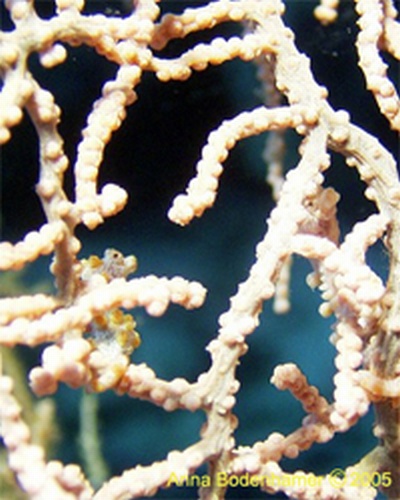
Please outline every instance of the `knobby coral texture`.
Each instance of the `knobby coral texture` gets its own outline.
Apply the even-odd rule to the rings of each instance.
[[[5,152],[1,169],[18,212],[19,183],[28,183],[41,205],[41,222],[20,234],[30,220],[27,206],[24,221],[0,247],[0,268],[8,295],[0,300],[0,341],[4,366],[0,378],[1,434],[9,473],[1,471],[4,491],[18,499],[19,491],[32,499],[95,499],[98,500],[197,495],[205,500],[250,495],[300,499],[400,498],[400,185],[398,180],[396,150],[388,146],[400,129],[400,104],[395,69],[400,58],[400,28],[393,0],[355,0],[354,4],[322,0],[320,4],[273,0],[217,0],[212,2],[175,2],[166,0],[127,0],[119,2],[4,0],[0,33],[0,141]],[[241,140],[263,135],[266,184],[251,200],[263,193],[266,223],[252,259],[241,266],[240,283],[198,342],[195,310],[179,315],[174,304],[189,310],[207,307],[206,286],[186,276],[187,262],[182,262],[182,274],[169,277],[136,271],[138,243],[122,253],[119,246],[126,233],[137,234],[131,188],[126,188],[109,151],[130,146],[129,131],[124,128],[135,108],[153,102],[151,93],[156,87],[179,89],[200,84],[199,75],[236,63],[234,82],[256,73],[239,91],[257,100],[257,105],[237,110],[214,123],[203,142],[194,174],[178,132],[169,136],[162,150],[167,167],[154,172],[137,161],[124,167],[137,180],[136,167],[157,185],[141,221],[150,231],[154,220],[150,207],[162,206],[170,193],[169,220],[181,227],[204,215],[198,239],[210,238],[206,210],[219,208],[218,196],[229,173],[223,173],[225,164],[235,171],[235,148]],[[142,405],[155,406],[160,427],[168,415],[200,414],[199,425],[184,445],[180,442],[162,456],[152,449],[154,458],[142,465],[132,461],[112,477],[105,474],[97,485],[89,468],[60,459],[35,432],[34,419],[23,403],[27,386],[37,396],[31,406],[38,413],[42,398],[80,392],[90,396],[116,394]],[[289,312],[290,272],[303,260],[311,262],[306,280],[312,298],[320,297],[315,316],[330,317],[318,333],[320,345],[332,342],[331,391],[318,389],[319,378],[303,373],[301,364],[281,355],[274,359],[275,336],[288,346],[296,341],[287,331],[269,332],[268,316]],[[379,119],[379,132],[369,124],[355,123],[350,112],[331,103],[329,83],[322,87],[313,61],[299,49],[295,34],[311,26],[333,45],[336,25],[345,22],[357,77],[349,84],[367,92]],[[297,428],[276,432],[268,424],[253,441],[240,442],[240,428],[252,425],[241,407],[240,362],[262,347],[272,354],[255,357],[263,375],[269,362],[270,378],[258,380],[256,401],[266,400],[258,420],[268,422],[269,411],[279,415],[278,391],[287,391],[303,408],[303,418],[297,420]],[[296,463],[310,448],[321,448],[351,432],[372,412],[370,446],[349,464],[344,453],[336,469],[296,470]],[[71,63],[90,53],[109,63],[94,103],[75,90],[72,99],[86,117],[80,135],[68,136],[57,92],[79,89],[79,77],[85,75],[87,87],[103,70],[77,71]],[[151,343],[152,316],[168,347],[157,352],[157,359],[175,355],[177,362],[185,358],[178,354],[196,342],[198,357],[208,353],[205,364],[194,376],[162,377],[153,358],[140,354]],[[357,196],[334,179],[335,168],[347,176],[348,166],[371,208],[356,220],[340,220],[341,197]],[[21,290],[20,275],[39,262],[49,262],[48,274],[54,280],[54,290]],[[212,237],[226,242],[225,253],[235,252],[248,234],[252,210],[234,216],[243,216],[240,232],[230,240],[225,238],[231,214]],[[34,160],[15,165],[9,147],[16,143],[16,159],[30,146],[19,130],[28,123],[37,136]],[[163,186],[155,178],[168,168],[169,155],[185,163],[186,191],[175,169]],[[18,353],[31,361],[25,381],[7,361]],[[145,422],[129,426],[130,419],[120,433],[143,439],[139,434],[151,432]],[[140,149],[145,140],[148,158],[161,136],[144,137],[146,126],[132,148]],[[321,40],[314,43],[314,57],[341,56]],[[382,272],[370,264],[370,248],[385,256],[387,268]],[[89,242],[105,225],[113,229],[93,253]],[[172,347],[170,313],[184,325]],[[48,77],[64,67],[75,74],[55,83]],[[245,185],[258,160],[248,162],[242,174],[236,174]],[[160,236],[156,259],[168,261],[168,249]],[[166,93],[158,104],[161,112],[170,110]],[[101,454],[94,444],[92,460],[101,468]],[[187,261],[202,262],[196,250],[188,251]],[[314,336],[300,347],[304,351],[316,348]],[[9,212],[2,214],[5,229],[14,220]],[[209,106],[198,119],[214,112]],[[290,416],[283,413],[274,427]],[[159,117],[155,106],[149,120]],[[195,97],[200,103],[201,85]]]

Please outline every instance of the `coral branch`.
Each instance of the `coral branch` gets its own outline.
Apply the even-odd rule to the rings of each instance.
[[[157,496],[159,489],[188,486],[193,476],[201,499],[223,499],[228,488],[255,486],[268,494],[282,493],[296,499],[373,499],[380,489],[390,499],[400,498],[400,183],[388,136],[375,137],[360,116],[332,106],[327,88],[319,83],[317,63],[299,51],[282,0],[215,0],[173,13],[168,1],[150,0],[111,3],[106,8],[85,0],[56,0],[44,4],[30,0],[6,0],[0,6],[5,22],[0,31],[0,143],[11,158],[15,142],[19,154],[28,147],[18,129],[28,123],[36,133],[37,147],[29,161],[21,154],[21,165],[4,161],[5,199],[10,185],[14,212],[32,209],[23,205],[16,177],[36,195],[43,213],[39,224],[28,217],[18,227],[8,228],[13,214],[3,211],[7,241],[0,242],[0,272],[6,272],[0,302],[0,344],[18,354],[18,345],[40,349],[40,362],[18,375],[0,373],[0,429],[9,476],[15,478],[6,494],[13,499],[17,488],[33,499],[106,500]],[[203,323],[181,322],[190,343],[197,328],[202,334],[192,346],[204,341],[211,363],[190,375],[167,376],[155,364],[169,355],[161,346],[153,360],[143,347],[151,335],[150,320],[136,308],[160,319],[174,303],[190,311],[203,305],[207,291],[200,282],[184,279],[168,262],[168,247],[158,244],[155,263],[149,251],[147,267],[166,262],[171,278],[147,274],[129,278],[137,269],[137,258],[113,249],[115,237],[125,246],[138,237],[131,212],[141,203],[140,197],[129,203],[137,172],[121,182],[114,156],[122,139],[138,136],[127,149],[150,149],[159,141],[169,161],[169,150],[152,128],[149,146],[140,144],[146,131],[135,114],[133,130],[122,131],[132,105],[138,109],[155,84],[175,91],[196,73],[232,62],[238,79],[249,82],[240,68],[253,61],[262,87],[260,102],[226,114],[209,134],[185,193],[175,196],[167,217],[183,227],[215,204],[226,159],[240,141],[266,133],[265,157],[269,187],[262,184],[260,191],[272,190],[264,235],[256,246],[253,264],[239,267],[248,272],[218,319],[218,332],[206,332]],[[112,464],[113,475],[103,485],[92,487],[79,466],[48,460],[45,444],[34,442],[23,409],[24,396],[30,388],[38,398],[59,392],[61,383],[66,391],[82,388],[89,392],[108,392],[156,406],[158,411],[202,414],[202,428],[185,444],[178,444],[162,457],[149,458],[146,466],[136,464],[130,451],[127,469]],[[276,365],[270,382],[299,401],[306,415],[285,434],[269,429],[254,443],[242,447],[235,429],[247,419],[234,415],[240,386],[238,366],[250,347],[258,354],[259,346],[248,339],[259,326],[264,303],[274,298],[274,313],[289,312],[290,275],[299,257],[309,261],[313,270],[306,283],[321,295],[320,316],[333,316],[332,394],[307,382],[315,378],[299,363],[272,359],[277,349],[270,349],[267,362]],[[377,102],[378,127],[400,131],[399,89],[391,68],[400,60],[400,27],[392,0],[354,0],[359,30],[355,47],[366,88]],[[303,452],[354,426],[374,406],[376,447],[356,464],[321,473],[283,471],[284,459],[297,460]],[[65,117],[70,112],[62,94],[73,81],[56,82],[57,71],[72,72],[85,51],[106,62],[109,74],[87,107],[82,95],[73,96],[87,112],[81,134],[69,133]],[[50,256],[49,276],[55,278],[55,292],[15,290],[24,274],[43,261],[42,256]],[[322,0],[315,10],[320,33],[335,44],[332,22],[341,20],[342,8],[338,0]],[[369,203],[365,213],[356,211],[345,221],[343,206],[356,195],[352,185],[347,191],[345,165],[352,167]],[[227,254],[243,244],[255,204],[252,199],[234,238],[221,238]],[[172,351],[174,366],[189,343],[171,341],[167,326],[175,311],[157,322]],[[382,272],[370,263],[370,250],[380,241],[384,244],[389,267]],[[95,241],[88,229],[99,235],[98,245],[108,244],[103,256],[80,257]],[[168,169],[168,179],[151,193],[151,208],[165,206],[159,195],[176,175]],[[130,222],[111,221],[112,237],[96,229],[125,208]],[[215,242],[203,219],[201,238],[212,249]],[[276,342],[269,321],[264,322],[267,346]],[[332,61],[340,52],[322,47],[322,58]],[[192,247],[185,257],[189,262],[206,253]],[[294,338],[279,332],[293,356]],[[150,162],[143,168],[153,184],[156,175]],[[205,106],[191,122],[198,121],[210,111]],[[319,46],[319,40],[313,41],[309,35],[305,47]],[[174,114],[173,137],[181,136]],[[225,236],[225,218],[215,234]],[[300,349],[315,356],[307,341]],[[144,227],[154,223],[145,211]],[[299,144],[297,157],[291,150],[291,143]],[[17,379],[29,382],[19,391]],[[217,266],[230,269],[222,259]],[[170,109],[164,99],[160,108]]]

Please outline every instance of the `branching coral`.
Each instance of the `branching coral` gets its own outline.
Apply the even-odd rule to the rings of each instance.
[[[156,495],[159,488],[171,485],[171,478],[189,478],[202,464],[208,464],[208,481],[200,489],[200,498],[223,498],[228,486],[243,477],[270,493],[284,492],[292,498],[374,498],[380,485],[389,498],[400,497],[399,402],[400,398],[399,337],[400,272],[399,263],[400,186],[394,157],[374,136],[352,123],[348,112],[331,107],[327,90],[315,81],[308,58],[297,49],[293,33],[283,21],[284,5],[278,0],[220,0],[159,18],[158,0],[136,0],[128,17],[85,14],[84,0],[55,0],[55,14],[47,19],[37,16],[34,0],[5,0],[15,28],[0,33],[0,72],[3,83],[0,95],[0,143],[7,143],[26,112],[35,127],[39,141],[40,167],[36,190],[47,220],[40,229],[29,232],[19,243],[0,243],[0,270],[19,270],[43,255],[52,255],[51,273],[55,276],[57,293],[4,298],[0,303],[0,343],[5,346],[50,344],[43,351],[41,365],[29,371],[30,388],[39,396],[56,392],[60,382],[96,392],[109,390],[148,401],[167,410],[202,410],[207,418],[197,441],[182,451],[171,451],[165,459],[147,466],[138,465],[113,478],[95,491],[78,466],[47,460],[41,447],[31,443],[29,430],[13,391],[13,379],[5,373],[0,379],[2,436],[8,452],[8,465],[29,497],[120,499]],[[219,330],[206,347],[211,356],[210,366],[192,383],[183,378],[162,380],[151,367],[128,357],[140,342],[134,318],[123,309],[145,308],[150,315],[161,317],[172,302],[188,309],[201,307],[207,291],[201,284],[178,277],[128,277],[136,268],[136,260],[109,249],[102,258],[78,259],[81,243],[76,231],[81,224],[92,230],[125,207],[129,192],[110,182],[99,191],[99,177],[106,146],[126,118],[128,107],[138,100],[136,89],[147,71],[161,82],[188,80],[194,73],[236,58],[258,64],[266,103],[226,120],[210,134],[187,190],[176,197],[167,215],[174,222],[184,226],[214,205],[225,160],[239,140],[266,132],[271,134],[266,156],[275,166],[269,176],[277,203],[268,218],[265,235],[256,248],[255,262],[230,302],[229,309],[219,317]],[[275,296],[277,310],[287,310],[288,269],[293,254],[310,260],[314,270],[308,283],[322,292],[321,315],[336,317],[331,339],[337,350],[335,388],[331,400],[324,398],[293,363],[277,366],[271,381],[279,390],[289,390],[308,414],[299,428],[287,436],[275,433],[249,447],[237,445],[233,436],[238,422],[234,412],[239,384],[236,373],[238,361],[248,351],[248,337],[256,330],[264,302]],[[59,130],[61,112],[53,95],[42,87],[29,67],[29,56],[35,52],[46,69],[64,63],[70,47],[85,45],[118,66],[115,77],[106,82],[88,117],[73,166],[73,195],[68,194],[64,179],[70,165]],[[389,0],[356,1],[360,30],[357,43],[360,64],[370,89],[391,128],[398,131],[400,107],[395,83],[388,78],[381,51],[399,57],[397,12]],[[355,425],[373,404],[376,411],[378,447],[353,467],[347,468],[345,478],[284,473],[281,459],[293,459],[316,443],[324,443]],[[355,167],[366,186],[365,196],[376,205],[376,212],[354,225],[341,240],[336,212],[339,194],[325,183],[332,150],[345,158],[348,167]],[[242,25],[245,34],[198,44],[171,58],[163,57],[163,49],[173,41],[224,23]],[[281,132],[294,129],[301,138],[299,163],[284,176],[279,167]],[[366,252],[378,239],[384,239],[390,261],[387,283],[366,263]],[[324,24],[334,20],[337,2],[322,2],[315,13]],[[345,480],[352,474],[368,478],[360,482]],[[301,475],[307,484],[294,480]]]

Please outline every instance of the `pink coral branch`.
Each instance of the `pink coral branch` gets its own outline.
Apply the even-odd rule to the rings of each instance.
[[[380,484],[390,499],[400,497],[399,464],[400,242],[400,188],[395,157],[369,132],[354,124],[347,110],[334,110],[328,99],[328,90],[317,82],[309,59],[297,49],[295,38],[284,16],[285,5],[279,0],[218,0],[159,18],[160,8],[158,0],[134,0],[128,15],[87,14],[85,0],[54,0],[54,14],[45,20],[37,14],[35,0],[5,0],[13,26],[9,31],[0,31],[0,144],[8,143],[26,111],[37,132],[39,157],[36,193],[43,209],[44,225],[27,233],[16,243],[0,242],[0,271],[16,272],[45,255],[52,255],[50,271],[55,278],[57,293],[13,296],[0,299],[0,345],[42,346],[41,364],[29,371],[30,388],[39,396],[57,393],[60,383],[94,392],[111,391],[149,402],[166,410],[203,411],[205,421],[200,433],[184,451],[170,451],[164,460],[145,466],[137,465],[110,479],[95,492],[78,466],[46,460],[44,448],[31,442],[29,426],[23,421],[10,376],[0,376],[0,423],[10,469],[29,498],[90,499],[124,499],[156,495],[159,488],[172,486],[174,477],[188,477],[207,463],[208,484],[201,484],[200,499],[222,499],[229,484],[219,482],[219,478],[277,477],[277,483],[257,485],[265,492],[283,492],[292,498],[374,498],[377,492],[372,480],[362,487],[347,484],[342,477],[335,485],[329,475],[318,477],[302,471],[286,474],[279,463],[284,457],[293,459],[316,443],[326,443],[338,432],[345,432],[375,405],[379,451],[351,467],[344,473],[380,473],[387,484]],[[196,72],[234,60],[254,61],[262,69],[261,80],[270,99],[259,106],[226,119],[210,133],[186,192],[175,197],[167,216],[178,225],[185,225],[212,207],[217,195],[224,162],[238,142],[265,132],[279,133],[280,145],[266,155],[276,203],[268,217],[265,234],[256,247],[254,262],[218,320],[219,329],[206,346],[211,363],[192,383],[180,376],[167,381],[157,375],[149,362],[136,363],[135,356],[145,331],[126,310],[143,308],[152,316],[161,317],[172,303],[190,310],[202,306],[207,292],[200,283],[177,276],[169,278],[151,275],[126,279],[138,267],[135,256],[125,257],[111,247],[102,258],[93,255],[86,259],[77,257],[87,239],[77,229],[82,224],[92,231],[128,205],[128,191],[113,182],[101,183],[106,147],[124,123],[129,107],[138,101],[144,76],[150,72],[159,82],[186,81]],[[258,328],[264,303],[275,296],[278,313],[289,309],[290,263],[294,254],[309,260],[314,270],[307,283],[322,294],[321,316],[335,316],[331,341],[336,349],[333,396],[324,398],[294,363],[278,364],[271,380],[279,390],[287,390],[301,402],[306,415],[299,427],[285,436],[275,431],[249,447],[235,443],[238,419],[234,414],[240,384],[236,369],[249,347],[249,336]],[[72,46],[87,46],[118,69],[103,85],[89,113],[72,163],[59,130],[63,115],[53,93],[43,88],[29,60],[36,54],[45,71],[65,63]],[[356,0],[360,31],[356,46],[366,82],[390,128],[399,130],[400,107],[396,82],[392,82],[380,52],[385,51],[399,58],[397,11],[390,0]],[[377,211],[340,236],[338,211],[340,195],[329,183],[332,150],[342,157],[349,167],[355,167],[366,188],[364,197],[373,202]],[[385,243],[390,263],[387,280],[370,268],[366,253],[379,239]],[[283,140],[285,130],[300,135],[299,162],[284,175]],[[172,42],[208,31],[212,40],[179,50],[169,59],[163,51]],[[332,23],[340,13],[337,0],[322,0],[315,13],[323,24]],[[209,30],[225,23],[245,28],[244,34],[221,38]],[[316,483],[312,489],[292,482],[300,476]]]

